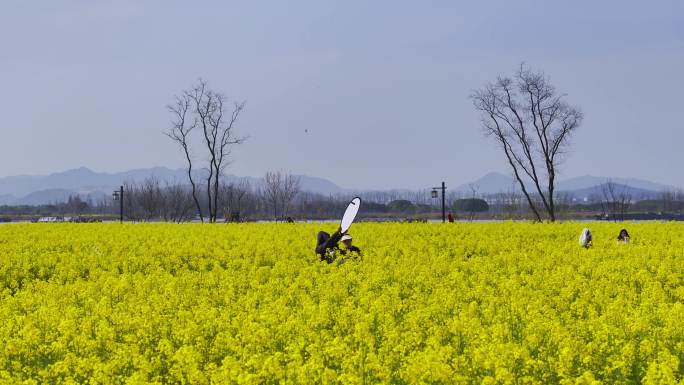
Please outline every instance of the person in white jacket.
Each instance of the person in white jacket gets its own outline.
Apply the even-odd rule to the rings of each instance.
[[[579,242],[581,246],[588,249],[589,248],[593,245],[593,240],[591,231],[587,228],[584,228],[581,233],[579,238]]]

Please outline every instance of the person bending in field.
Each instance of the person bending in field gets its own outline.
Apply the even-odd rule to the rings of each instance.
[[[317,241],[316,252],[320,257],[320,261],[325,261],[330,264],[337,260],[339,265],[350,259],[360,259],[361,255],[361,250],[352,244],[353,238],[348,234],[341,233],[341,229],[339,227],[336,232],[331,235],[323,231],[318,232]]]
[[[619,234],[617,238],[618,243],[622,243],[626,244],[630,243],[630,236],[626,229],[622,229]]]
[[[588,249],[589,248],[593,245],[593,240],[591,232],[588,228],[584,228],[581,233],[579,238],[579,242],[581,246]]]

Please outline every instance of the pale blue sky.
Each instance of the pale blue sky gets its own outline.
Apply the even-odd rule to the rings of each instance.
[[[50,1],[4,0],[0,5],[0,129],[1,133],[0,175],[43,174],[84,166],[103,172],[155,166],[184,167],[183,158],[162,133],[171,119],[165,108],[175,94],[201,77],[232,98],[248,101],[238,131],[251,139],[235,151],[231,174],[258,176],[271,169],[284,169],[303,174],[326,177],[343,186],[373,188],[433,186],[444,178],[451,183],[465,183],[490,171],[509,171],[495,144],[481,136],[479,116],[468,99],[470,92],[502,73],[511,74],[522,60],[546,73],[572,104],[579,105],[585,114],[584,124],[574,139],[575,148],[563,168],[563,178],[587,174],[643,178],[662,183],[684,185],[683,123],[681,118],[684,84],[684,1],[269,1]]]

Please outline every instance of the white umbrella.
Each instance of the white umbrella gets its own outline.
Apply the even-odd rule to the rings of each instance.
[[[343,234],[348,231],[352,224],[359,210],[361,203],[361,199],[358,197],[356,197],[351,200],[343,216],[341,223],[341,231]]]

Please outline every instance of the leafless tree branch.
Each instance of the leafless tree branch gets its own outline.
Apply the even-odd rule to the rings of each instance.
[[[475,92],[470,96],[475,108],[482,113],[482,126],[486,135],[494,137],[502,148],[515,177],[537,220],[542,221],[541,213],[527,188],[527,181],[531,182],[538,198],[551,221],[556,220],[556,210],[554,198],[556,176],[561,158],[572,134],[581,124],[583,116],[577,108],[569,106],[564,100],[565,95],[559,94],[543,74],[534,72],[522,65],[513,78],[499,77],[495,83],[487,85],[482,89]]]

